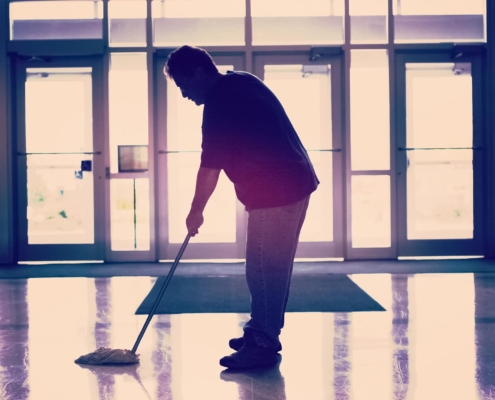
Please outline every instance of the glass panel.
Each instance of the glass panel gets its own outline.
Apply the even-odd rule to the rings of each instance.
[[[473,239],[473,183],[472,150],[460,150],[454,151],[444,150],[442,151],[421,151],[408,153],[407,196],[408,239]]]
[[[137,1],[129,0],[122,1],[112,0],[108,3],[109,21],[109,39],[111,47],[140,46],[146,46],[146,20],[147,14],[146,5],[146,1],[142,0]]]
[[[110,183],[111,195],[111,246],[113,251],[139,250],[146,251],[150,249],[150,236],[149,181],[146,177],[141,179],[112,179]]]
[[[485,41],[485,20],[486,12],[484,0],[461,1],[439,0],[394,0],[395,41],[400,43],[409,42],[450,42],[454,40],[459,41]]]
[[[11,40],[65,39],[99,39],[103,38],[102,31],[103,5],[102,1],[34,1],[22,2],[10,2],[10,19],[11,29],[10,36]]]
[[[201,151],[202,134],[201,130],[203,110],[203,105],[197,106],[191,101],[184,99],[180,91],[172,80],[167,79],[167,85],[169,89],[167,92],[167,151]],[[229,70],[235,70],[233,65],[216,65],[220,73],[225,73]]]
[[[276,0],[251,0],[252,10],[253,44],[258,45],[303,44],[319,45],[324,44],[340,44],[344,42],[344,0],[311,0],[303,2]]]
[[[390,170],[390,120],[389,97],[389,79],[388,56],[386,50],[351,50],[351,92],[350,96],[351,126],[351,167],[353,171],[360,170]]]
[[[445,150],[422,150],[408,151],[407,190],[407,225],[408,239],[460,239],[473,238],[473,150]],[[407,124],[407,148],[434,148],[473,147],[472,107],[472,82],[470,64],[406,64]]]
[[[351,43],[355,44],[364,43],[386,43],[388,40],[387,28],[388,2],[387,0],[377,0],[373,1],[365,0],[350,0],[351,32]]]
[[[196,176],[200,165],[200,153],[168,154],[168,191],[169,243],[182,243],[187,233],[185,222],[195,193]],[[232,243],[236,241],[236,196],[233,186],[222,170],[215,190],[209,200],[203,214],[204,218],[204,223],[195,239],[195,243]]]
[[[154,46],[179,46],[185,43],[198,46],[217,45],[245,45],[244,23],[245,17],[245,0],[191,0],[187,1],[175,0],[153,0],[152,5],[152,12],[154,24]]]
[[[197,173],[200,165],[200,157],[202,137],[201,131],[203,106],[197,106],[192,102],[183,98],[181,92],[172,81],[168,80],[167,101],[167,151],[180,151],[180,154],[168,154],[168,191],[169,243],[182,243],[187,233],[185,222],[194,196]],[[195,243],[232,243],[236,241],[236,197],[233,185],[222,171],[214,192],[209,200],[204,212],[204,224],[200,229],[200,234],[195,237]],[[216,65],[221,73],[234,69],[233,65]]]
[[[314,152],[309,151],[309,156],[317,175],[321,182],[316,191],[312,193],[304,224],[300,234],[300,242],[331,242],[334,240],[333,219],[333,178],[333,160],[332,153]]]
[[[310,0],[303,2],[289,2],[282,0],[252,0],[251,3],[253,17],[304,17],[319,16],[344,15],[344,2],[337,0]]]
[[[485,10],[485,1],[483,0],[457,1],[445,0],[394,0],[394,13],[400,15],[459,15],[480,14],[484,14]]]
[[[332,128],[331,105],[331,90],[330,65],[265,65],[265,83],[278,97],[285,109],[304,146],[307,149],[321,183],[317,191],[312,194],[307,216],[301,232],[300,241],[305,242],[324,242],[333,240],[333,174],[332,163],[333,157],[331,152],[322,152],[318,151],[332,149]]]
[[[72,244],[94,243],[94,218],[93,175],[91,171],[80,172],[82,160],[92,162],[93,155],[67,154],[62,153],[84,152],[93,152],[92,87],[91,68],[71,68],[64,69],[50,68],[36,69],[27,69],[27,78],[25,86],[26,128],[26,152],[31,153],[61,153],[53,155],[37,154],[27,156],[27,202],[28,244]]]
[[[109,75],[109,114],[110,136],[110,150],[111,172],[118,173],[118,145],[148,145],[148,87],[146,57],[146,53],[111,53],[111,65]]]
[[[386,175],[378,176],[352,176],[352,248],[368,248],[391,247],[391,210],[390,187],[390,177]]]
[[[183,98],[181,93],[172,81],[168,79],[167,83],[169,88],[167,92],[167,147],[168,151],[201,151],[202,135],[201,131],[203,106],[197,106],[191,101],[187,101]]]
[[[473,143],[472,110],[472,86],[471,67],[470,63],[411,64],[409,62],[406,66],[407,122],[407,147],[433,148],[446,147],[472,147]]]

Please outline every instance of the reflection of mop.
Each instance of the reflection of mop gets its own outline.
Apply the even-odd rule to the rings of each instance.
[[[75,360],[75,363],[82,364],[102,365],[105,364],[130,364],[139,363],[139,355],[135,354],[142,338],[155,312],[169,282],[179,262],[191,236],[188,234],[185,239],[160,291],[148,317],[131,351],[118,349],[112,349],[101,347],[97,350],[91,353],[82,356]]]
[[[149,399],[152,399],[151,395],[148,392],[143,384],[137,371],[137,364],[129,365],[124,367],[119,365],[120,366],[111,366],[107,365],[103,366],[92,366],[80,364],[82,368],[88,369],[99,378],[103,380],[110,375],[112,377],[116,375],[129,375],[133,377],[139,384]]]

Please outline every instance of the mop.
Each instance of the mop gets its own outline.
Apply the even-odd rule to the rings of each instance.
[[[188,234],[185,239],[160,291],[156,299],[144,325],[132,349],[132,350],[113,349],[102,347],[91,353],[81,356],[74,363],[81,364],[102,365],[109,364],[113,365],[118,364],[132,364],[139,363],[139,354],[136,354],[137,349],[144,334],[156,310],[172,276],[179,262],[191,236]]]

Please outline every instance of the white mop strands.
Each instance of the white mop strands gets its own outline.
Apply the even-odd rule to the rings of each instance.
[[[113,349],[106,348],[101,346],[99,349],[91,353],[81,356],[75,360],[75,363],[82,364],[100,365],[107,364],[132,364],[139,363],[139,355],[136,354],[129,350]]]

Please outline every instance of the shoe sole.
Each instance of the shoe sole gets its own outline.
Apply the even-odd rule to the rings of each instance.
[[[229,342],[229,347],[234,350],[237,351],[238,351],[242,348],[243,344],[240,345],[240,346],[232,344],[233,343]],[[279,346],[276,351],[278,353],[282,350],[281,346]]]
[[[264,362],[251,364],[244,365],[232,364],[221,359],[220,361],[220,365],[229,369],[234,370],[252,369],[257,368],[270,367],[275,365],[278,361],[278,359],[271,361]]]

